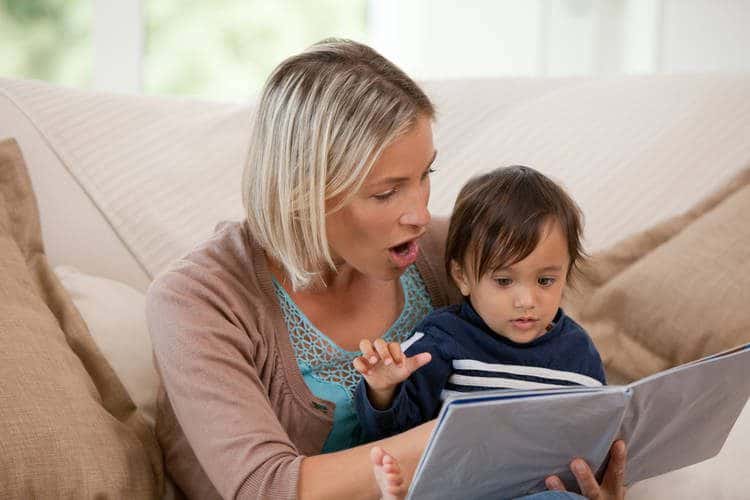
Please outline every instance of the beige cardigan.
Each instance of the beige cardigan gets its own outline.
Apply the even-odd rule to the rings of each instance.
[[[162,384],[158,400],[157,436],[164,453],[167,470],[174,482],[191,498],[292,498],[296,496],[301,461],[304,456],[319,453],[332,427],[334,403],[313,397],[300,374],[262,250],[243,223],[226,223],[219,226],[213,237],[176,262],[153,282],[147,294],[147,318]],[[447,220],[433,221],[421,242],[421,253],[416,265],[437,308],[458,300],[457,291],[449,283],[444,270],[443,253]]]

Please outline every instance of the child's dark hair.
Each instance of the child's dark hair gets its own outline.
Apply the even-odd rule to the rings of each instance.
[[[566,192],[557,184],[535,169],[524,166],[510,166],[497,169],[472,179],[460,190],[449,225],[445,258],[447,273],[451,275],[450,264],[453,259],[477,281],[487,272],[509,266],[526,258],[536,247],[539,241],[541,229],[552,219],[558,222],[567,241],[569,257],[568,282],[579,270],[585,256],[581,241],[583,227],[581,210]]]

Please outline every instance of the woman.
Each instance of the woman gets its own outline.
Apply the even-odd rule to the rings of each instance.
[[[382,466],[382,457],[363,444],[350,399],[359,376],[352,366],[360,340],[400,342],[429,310],[459,300],[442,267],[446,221],[431,221],[427,207],[430,169],[436,154],[432,140],[433,105],[413,81],[371,48],[351,41],[327,40],[283,62],[270,76],[258,106],[243,183],[246,221],[221,225],[213,237],[167,269],[150,287],[146,310],[162,385],[157,431],[171,478],[190,498],[377,498],[380,494],[373,475],[373,462]],[[414,471],[434,421],[377,443],[395,457],[407,477]],[[624,446],[617,446],[603,486],[599,486],[587,465],[573,469],[585,495],[600,498],[623,497]],[[562,489],[558,478],[549,477],[548,487]]]

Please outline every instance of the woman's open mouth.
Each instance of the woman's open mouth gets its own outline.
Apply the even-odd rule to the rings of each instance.
[[[419,246],[415,238],[396,246],[389,248],[389,255],[392,261],[397,267],[402,268],[406,267],[416,262],[419,250]]]

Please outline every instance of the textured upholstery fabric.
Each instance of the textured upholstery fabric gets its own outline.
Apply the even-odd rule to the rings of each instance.
[[[503,164],[529,164],[562,183],[581,206],[586,217],[586,247],[591,251],[601,250],[628,236],[684,211],[725,182],[750,161],[750,75],[659,75],[587,79],[546,79],[516,78],[427,82],[424,88],[436,103],[435,144],[438,151],[430,204],[433,215],[449,215],[458,191],[468,178]],[[0,92],[28,117],[87,196],[109,223],[124,245],[151,279],[168,264],[211,235],[217,220],[239,220],[243,215],[239,186],[250,133],[251,103],[214,103],[183,99],[129,96],[70,89],[32,81],[0,79]],[[129,280],[67,261],[54,264],[73,264],[83,271],[128,282]],[[92,248],[102,249],[100,241],[90,241]],[[5,129],[16,130],[18,126],[8,123]],[[59,246],[71,246],[70,242],[58,241]],[[3,132],[3,119],[0,115],[0,136]]]
[[[87,274],[69,266],[57,266],[54,270],[86,324],[99,349],[106,358],[127,390],[137,407],[141,410],[149,425],[153,427],[155,421],[158,378],[154,365],[151,344],[145,316],[145,294],[121,282]]]
[[[747,216],[750,211],[750,169],[745,169],[725,186],[685,213],[629,238],[610,249],[593,256],[588,265],[585,278],[579,285],[577,293],[570,293],[568,309],[591,334],[602,354],[608,372],[618,380],[629,381],[750,341],[750,227]]]
[[[433,215],[449,214],[457,191],[471,175],[507,163],[529,164],[564,184],[586,214],[586,243],[589,251],[599,251],[685,211],[727,181],[750,162],[750,75],[705,74],[636,76],[583,79],[512,78],[431,82],[424,86],[438,107],[434,141],[439,151],[430,204]],[[113,278],[141,290],[168,263],[208,237],[217,221],[242,217],[238,184],[247,146],[251,105],[111,94],[63,88],[40,82],[0,78],[0,137],[16,136],[28,160],[39,204],[48,255],[54,265],[72,265],[91,275]],[[628,498],[742,499],[747,489],[741,479],[750,441],[750,406],[720,455],[711,461],[640,483],[633,488]],[[686,343],[663,351],[651,344],[655,336],[623,336],[620,346],[604,334],[604,349],[621,349],[629,364],[651,363],[652,369],[683,359],[694,346]],[[597,288],[651,251],[621,249],[609,254]],[[9,483],[0,474],[0,485]],[[0,431],[0,447],[6,444]]]
[[[0,141],[0,498],[153,498],[161,495],[163,484],[161,456],[152,433],[90,336],[83,321],[60,283],[47,264],[43,248],[36,204],[22,156],[14,140]]]

